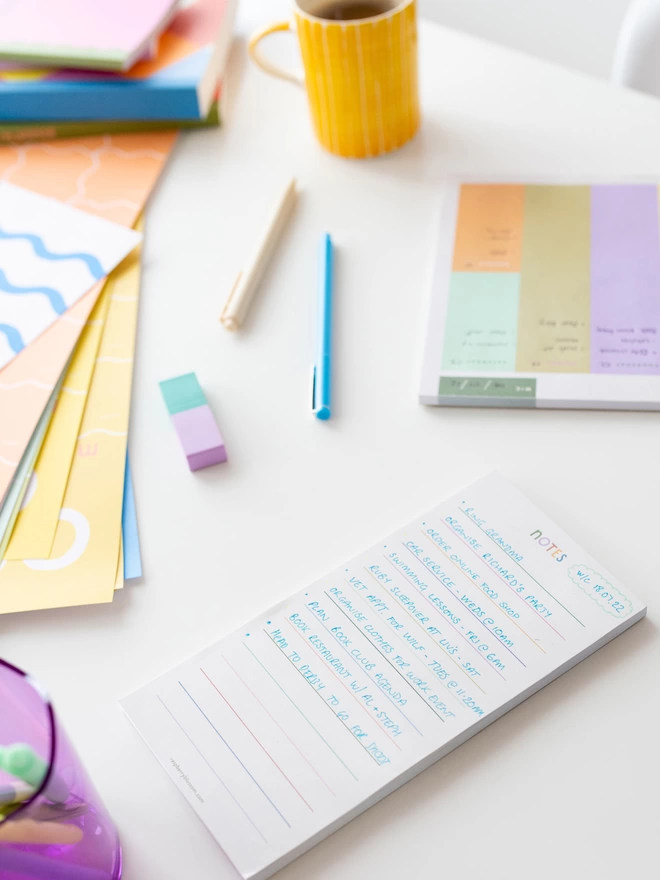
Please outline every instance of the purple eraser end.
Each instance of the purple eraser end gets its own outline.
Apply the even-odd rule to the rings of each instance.
[[[189,466],[192,471],[227,461],[227,455],[222,437],[211,410],[207,404],[179,412],[171,416],[172,420],[187,458]]]
[[[227,461],[227,454],[224,446],[220,446],[206,451],[188,455],[187,459],[190,470],[194,471]]]

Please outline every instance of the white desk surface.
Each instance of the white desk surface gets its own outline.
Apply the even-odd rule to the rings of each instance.
[[[421,28],[421,76],[425,125],[416,140],[395,155],[367,162],[339,160],[323,153],[313,140],[302,91],[251,68],[240,41],[230,66],[227,123],[223,129],[183,136],[148,211],[144,278],[130,437],[145,573],[143,582],[127,586],[111,605],[0,617],[0,653],[48,683],[62,718],[119,828],[125,852],[125,880],[236,880],[233,868],[123,716],[116,701],[494,466],[500,469],[649,605],[649,617],[280,873],[281,880],[423,880],[447,875],[458,880],[556,880],[642,878],[657,867],[660,714],[657,559],[660,487],[658,418],[655,414],[422,408],[416,401],[427,277],[432,257],[433,218],[445,172],[530,174],[555,172],[660,175],[660,103],[425,23]],[[268,204],[291,173],[298,177],[304,193],[243,333],[231,335],[219,327],[218,314]],[[219,419],[230,463],[192,475],[187,468],[158,389],[158,380],[195,370]],[[331,423],[317,423],[308,412],[314,333],[316,244],[320,231],[330,230],[338,246],[335,410]],[[239,31],[245,34],[282,10],[270,0],[242,13]]]

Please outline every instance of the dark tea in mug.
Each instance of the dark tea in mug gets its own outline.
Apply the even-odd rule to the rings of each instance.
[[[332,21],[349,21],[367,19],[386,13],[392,9],[396,4],[387,0],[327,0],[314,5],[312,14],[316,17]]]

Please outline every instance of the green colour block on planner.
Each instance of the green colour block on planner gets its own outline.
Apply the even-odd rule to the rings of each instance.
[[[442,369],[449,371],[492,372],[515,372],[516,360],[520,275],[516,273],[455,272],[451,275]]]
[[[207,400],[194,372],[159,382],[160,386],[168,411],[171,416],[193,408],[207,405]]]
[[[534,401],[536,397],[536,379],[522,378],[455,377],[442,376],[439,382],[439,396],[462,397],[468,398],[472,397],[501,399],[505,398],[524,401]]]

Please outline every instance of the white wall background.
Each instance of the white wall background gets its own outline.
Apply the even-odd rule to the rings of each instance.
[[[421,14],[444,24],[575,69],[606,78],[609,77],[617,34],[630,0],[419,0]]]

